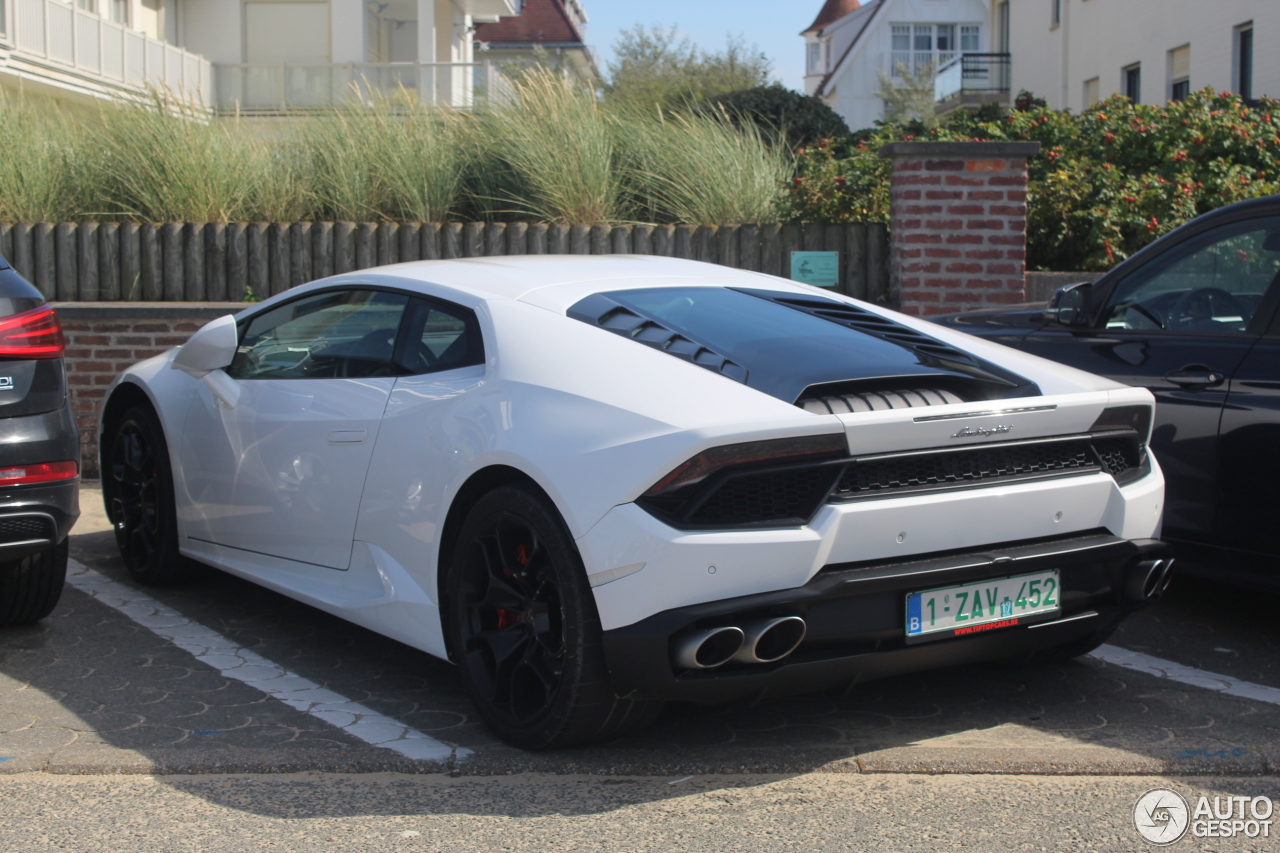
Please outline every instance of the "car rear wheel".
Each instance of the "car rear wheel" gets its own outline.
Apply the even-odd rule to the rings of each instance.
[[[649,725],[661,709],[661,703],[618,698],[609,687],[597,610],[576,546],[558,513],[544,497],[520,486],[502,486],[479,499],[461,528],[447,579],[446,594],[451,650],[469,694],[484,722],[505,741],[527,749],[549,749],[609,739]]]
[[[0,563],[0,628],[31,624],[49,615],[59,601],[64,584],[68,561],[68,540],[64,539],[59,545],[18,560]]]
[[[167,585],[186,579],[190,574],[190,563],[179,554],[172,476],[166,442],[158,419],[149,407],[135,406],[125,411],[116,425],[110,440],[109,465],[104,482],[107,491],[107,507],[119,551],[131,576],[140,582],[152,585]]]

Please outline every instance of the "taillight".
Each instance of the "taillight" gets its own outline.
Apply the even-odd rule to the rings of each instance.
[[[695,485],[718,471],[728,468],[774,464],[785,464],[836,458],[847,454],[847,440],[844,433],[828,435],[753,442],[712,448],[699,454],[676,468],[647,491],[646,496],[664,495],[685,487]]]
[[[829,494],[844,466],[839,462],[848,456],[847,438],[842,434],[753,442],[712,448],[697,455],[670,472],[636,501],[639,505],[665,522],[681,529],[727,529],[751,527],[792,527],[807,524]]]
[[[0,320],[0,357],[29,359],[36,358],[61,358],[64,354],[64,338],[54,309],[47,305],[14,315]]]
[[[70,479],[79,475],[78,465],[74,460],[50,463],[43,463],[0,469],[0,487],[7,486],[49,482]]]

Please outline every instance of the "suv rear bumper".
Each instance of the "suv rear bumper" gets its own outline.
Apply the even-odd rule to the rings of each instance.
[[[61,481],[0,488],[0,562],[9,562],[49,548],[63,541],[79,516],[79,477]],[[0,419],[0,468],[67,460],[80,461],[80,446],[78,430],[68,401],[58,410],[41,414]]]
[[[1154,540],[1126,540],[1101,531],[1057,539],[995,545],[979,550],[924,556],[909,561],[828,565],[802,587],[676,608],[604,633],[604,647],[613,686],[620,694],[661,699],[719,702],[755,695],[781,695],[815,691],[836,685],[952,665],[1017,657],[1109,632],[1124,616],[1146,604],[1126,591],[1128,577],[1140,564],[1169,557],[1168,546]],[[1046,570],[1059,569],[1062,588],[1062,615],[1052,622],[1006,627],[958,638],[908,645],[905,636],[905,596],[910,592]],[[673,665],[675,640],[695,630],[742,624],[782,616],[799,616],[806,621],[807,633],[796,651],[776,663],[729,663],[714,669],[685,671]]]

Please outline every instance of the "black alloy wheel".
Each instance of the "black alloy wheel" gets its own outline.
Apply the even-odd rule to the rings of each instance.
[[[546,498],[520,486],[503,486],[480,499],[463,524],[448,580],[450,646],[466,687],[482,718],[501,738],[517,746],[533,749],[555,748],[614,737],[648,724],[662,707],[660,703],[617,698],[608,686],[598,614],[579,554],[561,518]]]
[[[117,425],[112,437],[106,486],[109,518],[113,526],[118,549],[131,575],[143,583],[161,585],[183,580],[188,573],[186,560],[179,554],[171,470],[163,432],[153,412],[148,407],[136,406],[124,413]]]

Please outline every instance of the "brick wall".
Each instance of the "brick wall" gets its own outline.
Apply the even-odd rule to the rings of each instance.
[[[247,305],[240,303],[54,303],[66,340],[66,367],[68,387],[81,436],[82,467],[86,477],[98,477],[97,419],[104,392],[118,373],[134,363],[184,343],[191,334],[210,320],[242,310]]]
[[[1025,301],[1026,215],[1027,158],[1039,152],[1039,143],[908,142],[886,145],[878,153],[892,160],[890,247],[890,272],[891,302],[905,313],[920,316],[946,314]]]

